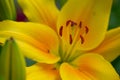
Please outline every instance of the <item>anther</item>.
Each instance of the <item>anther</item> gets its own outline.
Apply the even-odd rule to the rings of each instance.
[[[59,31],[59,35],[62,36],[63,28],[63,26],[61,26]]]
[[[70,37],[70,43],[71,45],[73,41],[72,37],[71,33],[69,37]]]
[[[82,22],[80,20],[79,27],[82,28]]]
[[[89,31],[89,29],[86,25],[85,27],[86,35]]]
[[[66,23],[66,27],[67,26],[71,23],[72,25],[72,21],[70,20],[69,19]]]
[[[84,43],[84,39],[82,35],[80,35],[81,43],[82,45]]]
[[[68,26],[70,24],[71,27],[75,25],[76,25],[78,24],[72,21],[73,20],[69,20],[66,22],[66,26]]]
[[[72,22],[71,23],[71,27],[78,25],[76,24],[78,23]]]

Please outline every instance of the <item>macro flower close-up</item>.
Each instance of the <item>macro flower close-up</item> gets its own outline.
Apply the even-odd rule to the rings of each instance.
[[[26,80],[120,80],[119,74],[116,71],[110,62],[111,62],[117,58],[120,54],[120,27],[115,28],[110,30],[108,30],[108,26],[110,18],[111,8],[112,8],[113,0],[67,0],[65,4],[63,5],[61,9],[58,9],[55,3],[55,0],[18,0],[18,2],[26,17],[27,17],[28,21],[20,22],[10,20],[6,20],[0,21],[0,43],[4,43],[6,39],[10,38],[8,37],[13,37],[18,45],[21,52],[25,57],[29,58],[34,61],[36,61],[36,63],[28,67],[26,67]]]

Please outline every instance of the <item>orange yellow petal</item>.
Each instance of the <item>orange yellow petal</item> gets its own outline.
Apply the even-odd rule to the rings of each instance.
[[[101,55],[106,59],[111,62],[112,61],[120,55],[120,27],[117,27],[119,28],[115,28],[110,30],[106,33],[106,36],[104,40],[100,45],[101,46],[99,46],[95,49],[89,52],[92,52],[97,53]]]
[[[60,80],[59,75],[59,74],[56,70],[52,69],[51,65],[43,64],[35,64],[35,65],[28,67],[27,68],[27,79],[25,80]]]
[[[91,80],[91,77],[90,77],[82,72],[81,72],[77,69],[76,69],[67,63],[63,63],[60,68],[60,73],[62,80],[74,80],[72,79],[77,80]],[[93,77],[92,80],[94,80]]]
[[[96,79],[92,79],[92,77],[90,78],[93,80],[119,80],[119,76],[111,64],[100,55],[96,54],[92,53],[94,54],[91,53],[87,53],[89,54],[85,54],[79,57],[75,60],[74,60],[72,64],[78,68],[81,73],[81,70],[84,74],[85,72],[87,76],[87,73],[89,77],[89,75],[92,76]]]
[[[0,42],[3,42],[7,39],[5,38],[11,37],[15,38],[17,42],[22,50],[23,53],[28,57],[39,62],[54,63],[59,60],[58,59],[51,51],[57,51],[59,43],[58,40],[56,33],[50,28],[47,26],[41,24],[26,22],[22,22],[6,21],[2,21],[4,22],[0,22]]]
[[[27,17],[30,21],[37,22],[48,25],[54,29],[55,31],[56,29],[56,22],[59,11],[56,6],[55,4],[55,0],[18,0],[19,3],[23,10],[23,11]]]

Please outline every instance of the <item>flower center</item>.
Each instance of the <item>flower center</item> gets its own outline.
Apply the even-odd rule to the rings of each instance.
[[[59,30],[59,34],[61,38],[65,38],[65,37],[69,39],[69,43],[72,44],[74,40],[76,43],[76,40],[80,40],[82,45],[85,41],[84,36],[85,38],[86,33],[87,35],[89,31],[89,28],[87,26],[83,26],[81,21],[78,23],[75,22],[71,20],[67,20],[69,21],[66,21],[66,25],[65,26],[61,26]]]
[[[69,20],[65,22],[67,23],[66,24],[61,26],[59,30],[60,40],[59,55],[61,58],[61,59],[58,63],[60,64],[64,62],[68,62],[69,63],[79,56],[81,55],[82,51],[78,51],[81,49],[78,50],[78,45],[83,45],[85,42],[85,36],[89,33],[89,29],[88,27],[83,25],[82,21],[81,21],[78,23],[74,21],[70,20]]]

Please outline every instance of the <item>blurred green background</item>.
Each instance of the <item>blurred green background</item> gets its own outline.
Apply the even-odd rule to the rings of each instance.
[[[111,14],[109,25],[109,29],[110,29],[120,26],[120,0],[113,0],[113,4]]]

